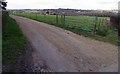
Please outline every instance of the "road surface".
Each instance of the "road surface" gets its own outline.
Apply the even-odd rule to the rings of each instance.
[[[20,26],[20,27],[27,38],[31,44],[33,46],[34,50],[32,53],[32,60],[34,63],[34,67],[35,67],[39,68],[39,66],[47,67],[50,71],[59,72],[117,72],[118,70],[118,50],[117,46],[116,46],[106,43],[98,41],[85,37],[75,34],[69,31],[64,30],[60,28],[54,26],[39,22],[25,18],[16,16],[12,16],[12,18],[14,18]]]

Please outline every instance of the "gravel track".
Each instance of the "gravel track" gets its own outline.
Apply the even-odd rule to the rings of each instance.
[[[16,16],[10,16],[15,19],[20,26],[23,32],[31,44],[34,49],[32,53],[32,57],[34,57],[30,59],[32,60],[34,64],[33,67],[37,68],[39,70],[35,70],[35,71],[39,71],[40,66],[41,67],[48,71],[59,72],[117,72],[118,70],[118,47],[114,45],[111,44],[98,41],[85,37],[81,36],[69,31],[64,30],[60,28],[50,25],[40,22],[39,22],[25,18]]]

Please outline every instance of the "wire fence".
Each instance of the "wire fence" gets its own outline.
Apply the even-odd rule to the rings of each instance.
[[[102,36],[106,35],[107,31],[107,30],[111,29],[118,30],[114,28],[110,25],[110,18],[106,17],[89,16],[72,16],[58,15],[54,15],[40,14],[26,13],[28,14],[24,13],[17,13],[16,15],[22,16],[25,17],[36,20],[43,22],[48,23],[52,25],[58,26],[72,31],[77,32],[77,31],[80,32],[85,31],[83,32],[89,33],[94,35],[98,34],[100,35],[104,35]]]

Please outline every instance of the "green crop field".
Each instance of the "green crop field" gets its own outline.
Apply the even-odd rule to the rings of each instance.
[[[90,38],[106,42],[116,45],[118,45],[118,38],[117,29],[113,28],[110,28],[105,25],[106,19],[110,19],[106,17],[98,17],[98,19],[96,22],[95,17],[89,16],[66,16],[64,21],[64,16],[60,15],[56,16],[57,15],[44,15],[38,14],[22,13],[17,13],[15,14],[14,15],[25,17],[28,18],[41,22],[48,23],[48,24],[63,28],[67,30],[69,30],[78,34],[82,35],[86,37],[90,37]],[[94,24],[95,22],[97,23],[96,26],[97,32],[96,30],[96,35],[93,35]]]

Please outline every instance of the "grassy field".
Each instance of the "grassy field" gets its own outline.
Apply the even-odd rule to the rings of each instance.
[[[9,17],[8,18],[6,28],[7,29],[3,31],[3,37],[2,41],[3,39],[2,50],[2,55],[3,59],[2,57],[3,64],[16,64],[16,61],[19,56],[24,52],[24,48],[26,41],[25,37],[23,36],[22,32],[17,24],[15,20]]]
[[[65,23],[64,20],[64,16],[59,15],[58,17],[55,15],[48,15],[34,14],[24,13],[20,14],[22,13],[18,13],[14,15],[16,15],[21,16],[35,20],[46,23],[56,26],[69,30],[78,34],[82,35],[86,37],[90,37],[90,38],[102,41],[112,43],[110,44],[118,45],[118,38],[117,29],[113,28],[108,28],[105,24],[105,19],[109,19],[106,17],[99,17],[97,23],[97,31],[96,35],[91,34],[93,33],[95,18],[96,17],[88,16],[66,16]]]

